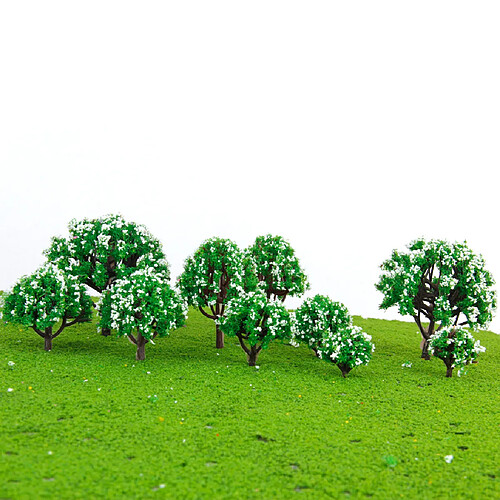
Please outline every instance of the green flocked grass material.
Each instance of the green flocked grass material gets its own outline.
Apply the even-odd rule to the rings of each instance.
[[[421,361],[417,328],[413,323],[356,318],[354,322],[373,337],[376,348],[371,363],[354,369],[344,380],[338,368],[316,358],[311,350],[275,343],[261,353],[256,368],[249,367],[236,339],[226,338],[226,348],[215,350],[215,324],[191,308],[186,326],[146,347],[146,362],[135,362],[135,347],[123,338],[98,336],[95,324],[74,325],[54,340],[53,351],[45,353],[42,340],[33,331],[10,325],[0,325],[0,498],[177,498],[181,499],[364,498],[499,498],[498,377],[500,338],[491,332],[476,333],[486,351],[463,377],[445,378],[445,366],[441,360]]]

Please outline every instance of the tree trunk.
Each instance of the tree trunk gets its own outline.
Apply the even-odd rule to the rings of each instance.
[[[447,359],[443,359],[443,361],[445,364],[447,369],[446,373],[446,377],[449,378],[453,377],[452,376],[453,368],[452,363],[453,365],[453,359],[445,358]]]
[[[351,367],[345,364],[339,364],[337,365],[341,371],[343,377],[346,378],[347,374],[351,371]]]
[[[137,343],[136,360],[139,361],[144,361],[145,359],[145,346],[147,342],[147,339],[145,339],[140,331],[138,331],[137,339]]]
[[[428,351],[429,343],[427,339],[423,339],[421,343],[421,350],[422,348],[421,358],[426,360],[430,360],[431,358]]]
[[[101,333],[101,335],[107,337],[108,335],[109,337],[111,333],[111,329],[107,328],[102,328]]]
[[[45,331],[44,342],[44,347],[45,351],[51,351],[52,349],[52,329],[50,326],[48,329],[47,327]]]
[[[250,351],[247,355],[248,365],[251,366],[256,366],[257,358],[260,351],[255,347],[257,346],[251,346]]]
[[[224,334],[220,329],[219,325],[216,324],[216,347],[217,349],[221,349],[224,348]]]

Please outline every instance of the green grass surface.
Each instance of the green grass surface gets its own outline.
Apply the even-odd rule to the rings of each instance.
[[[419,358],[419,337],[412,323],[355,318],[355,322],[372,335],[377,348],[369,365],[354,369],[345,380],[337,368],[315,358],[308,349],[276,344],[260,354],[259,369],[247,367],[243,352],[235,339],[226,339],[226,348],[216,351],[214,324],[192,310],[186,326],[146,348],[146,362],[134,362],[135,347],[126,340],[98,336],[94,324],[71,327],[54,340],[53,352],[43,352],[43,341],[35,333],[12,326],[0,325],[0,499],[9,498],[240,498],[244,499],[299,498],[465,498],[498,499],[498,368],[500,337],[485,331],[477,335],[487,350],[462,378],[445,379],[445,366],[440,360],[424,361]],[[412,368],[401,368],[405,361],[411,361]],[[454,457],[451,463],[444,461],[447,454]]]

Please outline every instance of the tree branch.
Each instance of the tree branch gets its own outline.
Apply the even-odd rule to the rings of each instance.
[[[64,315],[62,321],[60,328],[59,328],[53,336],[53,338],[56,338],[64,329],[67,325],[66,324],[66,315]],[[69,324],[68,326],[70,326]]]
[[[32,327],[32,328],[37,334],[43,338],[45,338],[45,334],[38,329],[37,327],[33,326]]]
[[[243,341],[242,335],[240,334],[238,334],[236,335],[242,348],[245,352],[248,356],[249,355],[251,351],[248,348]]]
[[[205,316],[210,319],[215,320],[217,319],[217,316],[215,315],[211,315],[206,312],[200,305],[199,307],[199,311]]]

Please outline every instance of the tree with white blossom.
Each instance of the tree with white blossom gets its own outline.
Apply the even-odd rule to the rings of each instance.
[[[236,337],[247,356],[248,366],[255,366],[260,352],[268,347],[272,341],[287,341],[291,340],[290,315],[280,300],[268,299],[265,292],[260,290],[245,292],[231,299],[227,305],[225,316],[220,319],[220,328],[226,335]]]
[[[281,300],[283,302],[287,296],[301,296],[309,287],[308,279],[297,258],[294,251],[289,242],[280,236],[274,236],[269,234],[257,237],[254,243],[246,250],[255,262],[257,277],[259,281],[259,286],[265,290],[268,299],[273,298]]]
[[[428,349],[429,341],[434,334],[445,327],[457,327],[466,325],[472,329],[487,328],[496,307],[496,293],[493,287],[495,283],[491,275],[485,268],[485,263],[483,257],[474,253],[465,243],[452,243],[442,240],[431,240],[417,239],[408,246],[408,250],[400,252],[394,249],[391,257],[381,265],[382,273],[375,287],[385,295],[379,308],[384,309],[397,305],[400,315],[409,315],[414,318],[422,337],[422,358],[430,359]]]
[[[187,305],[178,291],[170,287],[164,273],[158,273],[152,268],[136,269],[136,270],[125,278],[116,279],[109,288],[104,291],[98,306],[101,313],[100,328],[104,327],[116,330],[118,336],[126,336],[136,347],[136,360],[140,361],[145,359],[145,347],[147,343],[153,344],[157,336],[164,337],[184,324],[187,316]]]
[[[81,282],[100,294],[111,286],[115,280],[124,278],[134,272],[138,268],[151,267],[169,277],[169,267],[162,249],[161,243],[142,225],[127,221],[120,215],[108,215],[103,217],[91,219],[73,220],[69,223],[69,237],[54,237],[50,247],[44,252],[49,261],[54,263],[64,272],[77,277]],[[103,327],[103,335],[109,335],[109,330]]]
[[[54,265],[46,264],[30,275],[21,277],[11,291],[3,297],[3,319],[8,322],[30,327],[44,340],[44,349],[48,351],[52,350],[52,341],[61,334],[64,329],[78,323],[91,321],[93,307],[91,298],[87,294],[84,286],[73,276],[65,274]]]
[[[294,312],[292,319],[293,344],[305,344],[313,350],[319,358],[333,364],[337,365],[344,378],[356,366],[365,365],[369,362],[375,348],[371,337],[360,328],[352,324],[352,319],[347,309],[343,304],[333,301],[327,296],[317,295],[312,298],[306,299],[302,305]]]
[[[337,332],[340,328],[348,326],[353,322],[346,306],[341,303],[332,301],[329,297],[318,294],[313,297],[305,299],[303,303],[297,308],[293,315],[292,330],[294,343],[305,344],[313,350],[318,356],[318,349],[321,347],[323,339],[328,337]]]
[[[256,279],[252,280],[252,263],[232,240],[215,237],[203,242],[193,255],[186,259],[183,272],[178,279],[178,287],[190,306],[196,307],[206,317],[216,322],[216,348],[224,348],[224,335],[219,326],[219,321],[224,315],[225,308],[229,299],[249,288],[255,288]]]
[[[446,377],[452,377],[453,369],[459,367],[458,375],[464,372],[465,366],[476,361],[478,354],[485,351],[485,347],[481,346],[480,341],[475,339],[471,333],[462,327],[449,325],[435,332],[429,339],[429,353],[437,357],[443,361],[447,369],[446,373]]]

